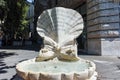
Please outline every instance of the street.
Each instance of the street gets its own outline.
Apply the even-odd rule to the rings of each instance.
[[[0,80],[22,80],[16,73],[15,67],[17,63],[21,62],[22,61],[34,58],[39,54],[39,46],[36,47],[30,46],[29,47],[17,48],[0,49]],[[93,61],[96,65],[97,69],[96,70],[98,73],[98,80],[120,80],[120,61],[119,57],[113,56],[103,56],[87,55],[79,55],[79,57],[84,59]]]

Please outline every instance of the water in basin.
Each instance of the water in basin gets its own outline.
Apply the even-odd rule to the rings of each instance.
[[[65,73],[74,72],[72,71],[77,72],[84,71],[84,70],[89,68],[87,67],[90,67],[89,63],[81,62],[80,61],[74,62],[63,62],[57,61],[59,62],[39,62],[31,63],[24,65],[23,66],[23,70],[27,72],[39,72],[54,73],[62,73],[63,72]]]

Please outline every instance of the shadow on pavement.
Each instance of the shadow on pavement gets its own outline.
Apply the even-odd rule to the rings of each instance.
[[[8,53],[5,51],[0,51],[0,59],[3,58],[4,58],[11,56],[16,55],[18,54],[12,53]]]
[[[16,74],[12,77],[14,78],[9,79],[12,80],[24,80]]]
[[[0,54],[0,74],[3,74],[8,72],[4,69],[14,68],[16,66],[6,66],[6,64],[3,60],[3,58],[10,57],[8,56],[18,55],[14,53],[6,53],[6,51],[1,51]]]
[[[85,55],[94,56],[101,56],[98,54],[94,54],[85,50],[81,49],[78,49],[78,55],[82,55],[87,56]]]
[[[7,71],[2,68],[5,66],[7,65],[3,62],[4,61],[0,59],[0,74],[8,73],[7,72]]]
[[[31,44],[33,45],[21,46],[4,46],[0,47],[0,49],[7,49],[12,50],[12,49],[16,50],[21,49],[22,50],[26,50],[39,51],[41,48],[41,44]]]

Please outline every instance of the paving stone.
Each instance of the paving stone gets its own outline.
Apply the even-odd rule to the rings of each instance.
[[[34,58],[39,54],[39,50],[35,50],[23,49],[0,49],[0,80],[22,80],[17,74],[16,76],[15,65],[18,63],[25,60]],[[80,55],[80,59],[81,58],[93,61],[94,62],[95,62],[97,68],[96,70],[98,73],[98,80],[120,80],[120,69],[118,68],[120,64],[120,59],[116,58],[118,57],[108,56],[93,56],[89,55],[85,56],[86,55]],[[2,54],[3,53],[5,54]]]

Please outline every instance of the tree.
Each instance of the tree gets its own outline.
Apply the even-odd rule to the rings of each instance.
[[[22,38],[26,38],[25,37],[28,33],[29,28],[28,27],[27,13],[29,8],[29,7],[25,0],[18,0],[17,5],[18,9],[19,19],[20,23],[19,21],[19,27],[17,32],[15,33],[19,36],[20,34]],[[20,13],[20,14],[19,15],[19,13]]]
[[[10,1],[12,0],[6,0],[8,7],[9,8],[7,14],[7,18],[6,18],[4,31],[6,35],[8,35],[10,39],[13,39],[24,38],[24,35],[26,31],[28,28],[27,29],[28,25],[27,27],[28,23],[28,21],[26,19],[27,12],[29,7],[27,3],[26,4],[26,0],[16,0]]]
[[[6,2],[4,0],[0,0],[0,16],[1,24],[2,22],[6,16],[6,13],[7,9]]]

